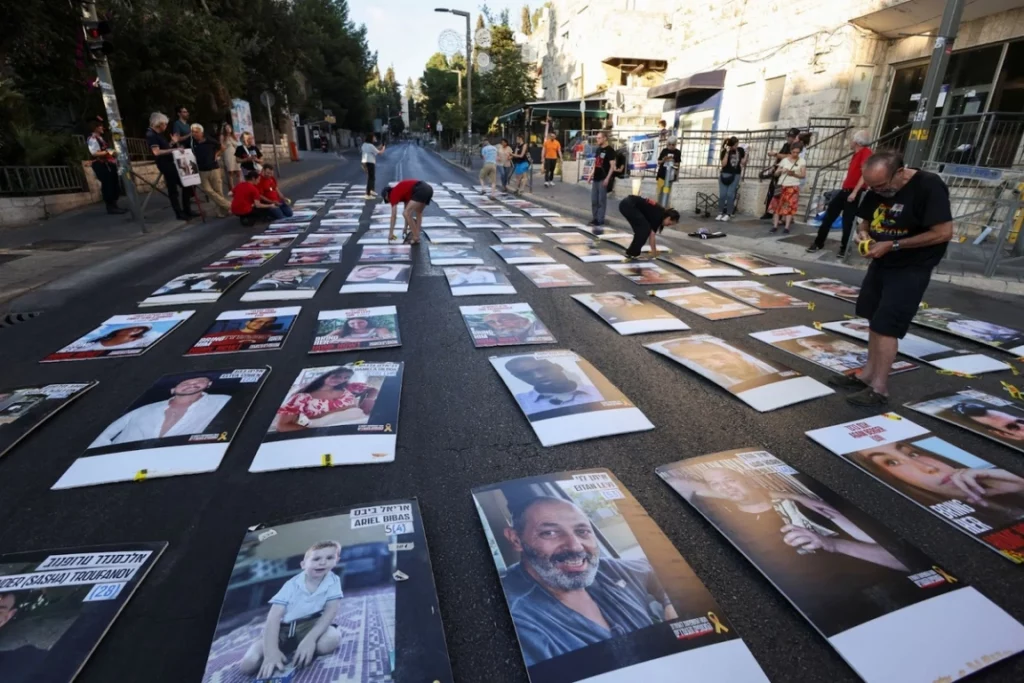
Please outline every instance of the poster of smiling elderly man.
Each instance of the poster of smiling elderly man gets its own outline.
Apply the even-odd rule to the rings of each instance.
[[[580,680],[607,683],[671,683],[706,680],[757,682],[768,681],[738,634],[694,572],[635,499],[607,469],[553,473],[473,489],[473,497],[509,607],[531,683],[572,683]]]

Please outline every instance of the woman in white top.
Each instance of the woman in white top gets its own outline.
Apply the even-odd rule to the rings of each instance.
[[[241,143],[231,124],[229,123],[224,123],[221,128],[220,136],[221,148],[227,152],[220,155],[220,159],[224,168],[225,175],[228,179],[228,194],[230,194],[232,189],[241,182],[241,172],[236,158],[231,150],[236,150]]]
[[[367,176],[366,198],[369,199],[377,196],[375,189],[375,169],[377,156],[385,151],[386,146],[382,146],[378,148],[375,144],[376,140],[375,135],[371,133],[361,148],[361,160],[363,169]]]
[[[801,154],[805,146],[799,141],[792,144],[789,155],[781,160],[774,173],[778,178],[776,193],[769,206],[769,210],[773,215],[773,226],[770,232],[774,233],[778,230],[780,216],[785,218],[784,233],[789,234],[794,215],[798,212],[800,184],[806,176],[806,164]]]

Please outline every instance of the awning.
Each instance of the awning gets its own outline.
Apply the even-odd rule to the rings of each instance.
[[[674,97],[683,92],[695,90],[720,90],[724,88],[727,70],[716,70],[707,72],[696,73],[684,78],[676,79],[649,89],[647,95],[649,99]]]
[[[947,0],[908,0],[850,20],[855,25],[875,32],[887,38],[897,38],[934,32],[939,26]],[[1002,12],[1024,7],[1024,0],[968,0],[965,4],[961,21],[964,23]]]
[[[498,122],[507,122],[522,117],[527,109],[531,109],[534,120],[548,116],[557,117],[580,117],[579,100],[566,100],[564,101],[541,101],[529,102],[509,108],[498,116]],[[585,117],[602,119],[607,118],[608,113],[602,108],[607,98],[603,97],[589,97],[584,100],[586,109]]]
[[[657,71],[663,71],[667,68],[668,60],[661,59],[630,57],[607,57],[601,62],[611,67],[620,68],[624,65],[630,65],[634,66],[645,65],[652,70]]]

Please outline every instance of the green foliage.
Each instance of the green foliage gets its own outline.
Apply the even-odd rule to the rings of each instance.
[[[532,35],[533,27],[530,10],[528,5],[524,5],[521,10],[521,26],[520,31],[527,36]]]
[[[515,44],[512,30],[506,25],[491,25],[492,44],[488,51],[493,67],[488,73],[475,74],[474,83],[474,130],[485,131],[490,128],[494,118],[510,107],[535,99],[536,80],[523,63],[519,46]]]

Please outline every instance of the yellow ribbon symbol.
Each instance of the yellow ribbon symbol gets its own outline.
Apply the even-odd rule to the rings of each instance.
[[[816,307],[815,303],[813,302],[808,302],[807,307],[809,311],[814,311]]]
[[[707,617],[714,627],[716,634],[725,633],[729,632],[730,629],[723,624],[721,622],[714,612],[708,612]]]
[[[142,481],[146,479],[148,475],[148,469],[141,469],[134,475],[133,480],[137,482]]]
[[[360,366],[366,363],[362,360],[358,360],[351,364],[354,366]]]
[[[929,308],[930,307],[927,303],[922,301],[919,305],[920,310],[925,310]]]
[[[895,421],[901,421],[902,417],[894,413],[888,412],[883,414],[885,418]]]
[[[794,281],[792,280],[786,282],[787,287],[793,287],[794,285]]]
[[[324,467],[330,467],[333,465],[332,458],[332,454],[325,454],[321,456],[321,465]]]
[[[937,566],[932,565],[933,570],[938,574],[948,583],[957,583],[958,579],[949,574]]]
[[[227,432],[221,432],[217,440],[219,442],[227,441]]]
[[[812,323],[812,325],[816,330],[821,331],[822,329],[822,323],[816,321]]]
[[[852,315],[847,314],[844,314],[844,319],[854,319],[857,317]]]
[[[1020,374],[1019,370],[1014,366],[1011,363],[1010,367],[1011,373],[1015,376],[1019,376]]]
[[[1024,394],[1015,386],[1004,381],[1000,382],[1004,389],[1013,398],[1017,400],[1024,400]]]
[[[976,379],[976,376],[963,372],[959,371],[945,370],[936,370],[937,374],[948,376],[954,376],[962,378],[971,379]]]
[[[797,269],[796,268],[796,272],[803,276],[807,275],[806,274],[805,271]]]
[[[384,430],[385,433],[393,433],[393,431],[392,427],[389,423],[385,425]]]

